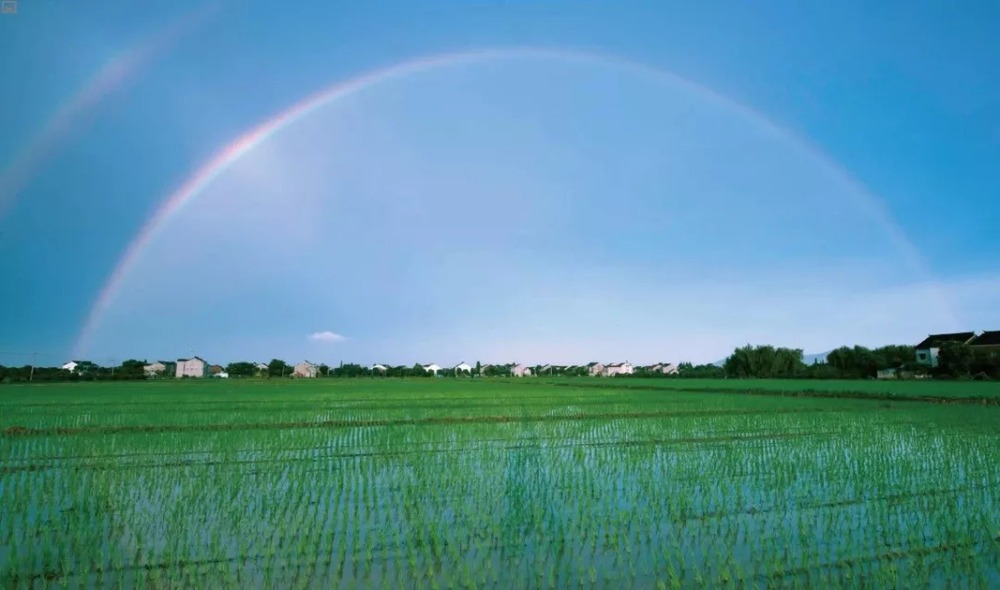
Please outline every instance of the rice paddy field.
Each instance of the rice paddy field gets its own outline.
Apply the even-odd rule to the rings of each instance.
[[[738,382],[646,383],[627,380],[518,381],[425,379],[74,384],[0,387],[0,586],[12,588],[272,587],[277,588],[771,588],[776,587],[999,588],[1000,577],[1000,406],[982,401],[1000,396],[997,385],[976,383],[878,383],[895,397],[812,397],[762,393],[793,386]],[[957,403],[934,403],[939,398],[959,398]]]

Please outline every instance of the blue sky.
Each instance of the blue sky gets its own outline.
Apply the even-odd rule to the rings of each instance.
[[[1000,79],[990,74],[1000,56],[992,25],[1000,16],[996,3],[915,6],[909,3],[799,3],[359,2],[241,3],[113,2],[83,4],[21,0],[18,14],[0,16],[1,80],[0,115],[0,364],[20,364],[28,351],[53,364],[75,354],[98,361],[200,355],[213,361],[270,359],[375,362],[714,361],[745,342],[797,346],[813,352],[844,344],[915,342],[934,330],[1000,328]],[[85,341],[79,341],[88,313],[130,241],[170,194],[220,148],[307,96],[350,78],[425,56],[531,46],[561,54],[498,53],[487,59],[452,62],[367,85],[289,125],[233,163],[165,224],[137,259]],[[327,330],[339,338],[309,338]]]

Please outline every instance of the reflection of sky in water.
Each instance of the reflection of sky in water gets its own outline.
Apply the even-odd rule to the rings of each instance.
[[[65,563],[73,571],[133,564],[186,564],[214,580],[239,575],[245,584],[286,579],[293,571],[319,585],[394,582],[399,575],[445,577],[468,567],[473,574],[494,571],[502,580],[556,577],[561,585],[598,576],[598,583],[646,586],[670,567],[691,584],[697,571],[707,581],[747,575],[753,587],[774,583],[819,583],[826,573],[878,576],[890,566],[928,580],[1000,580],[995,563],[982,557],[993,551],[990,527],[1000,510],[994,490],[999,486],[988,449],[996,434],[968,408],[863,413],[817,412],[813,403],[802,400],[799,413],[575,420],[585,402],[545,410],[546,419],[508,423],[438,424],[162,434],[133,438],[116,434],[89,440],[66,437],[14,439],[0,482],[0,520],[0,535],[17,542],[0,546],[0,569],[9,569],[14,547],[33,540],[44,548],[80,544]],[[77,574],[90,588],[117,585],[118,572]],[[934,424],[941,412],[969,417],[970,429]],[[44,550],[27,556],[18,550],[19,570],[38,571]],[[28,498],[10,499],[10,484],[42,490]],[[623,402],[607,412],[636,411]],[[414,412],[399,409],[395,418],[414,418]],[[173,565],[160,574],[176,580]],[[963,562],[966,550],[981,557]]]

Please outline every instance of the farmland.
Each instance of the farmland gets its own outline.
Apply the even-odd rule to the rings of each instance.
[[[674,391],[729,393],[760,393],[776,395],[807,395],[817,397],[853,397],[894,400],[955,401],[965,402],[970,401],[1000,406],[1000,384],[988,381],[877,380],[755,379],[661,379],[652,378],[609,381],[584,378],[570,381],[573,385],[619,389],[660,389]]]
[[[722,390],[786,391],[789,382],[682,382],[675,380],[481,380],[418,379],[76,384],[0,388],[0,585],[7,587],[264,587],[589,588],[912,586],[1000,587],[1000,406],[904,400],[925,397],[985,399],[998,396],[996,385],[976,383],[852,383],[824,391],[888,393],[900,399],[739,394]]]

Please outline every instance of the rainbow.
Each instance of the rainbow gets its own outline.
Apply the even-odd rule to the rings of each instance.
[[[515,47],[447,53],[418,58],[380,68],[334,84],[299,101],[249,130],[216,152],[166,198],[128,245],[91,307],[74,346],[74,358],[83,355],[87,344],[114,300],[126,277],[146,248],[176,214],[200,195],[217,178],[250,151],[284,129],[323,107],[382,83],[443,67],[464,65],[490,60],[521,58],[543,58],[610,66],[647,76],[684,89],[721,107],[741,115],[767,132],[801,147],[847,183],[865,211],[886,230],[891,240],[914,270],[926,277],[930,276],[929,268],[924,258],[893,219],[884,204],[868,191],[840,165],[816,146],[773,122],[764,115],[713,90],[669,71],[619,57],[565,49],[525,47]],[[945,309],[949,309],[941,294]]]
[[[170,50],[180,38],[202,23],[218,9],[219,3],[212,3],[186,13],[152,33],[136,44],[118,53],[109,60],[82,85],[79,90],[60,105],[37,133],[25,143],[24,148],[13,157],[10,163],[0,174],[0,219],[14,203],[19,192],[27,186],[36,173],[70,135],[85,114],[96,109],[105,98],[123,86],[154,59]]]

